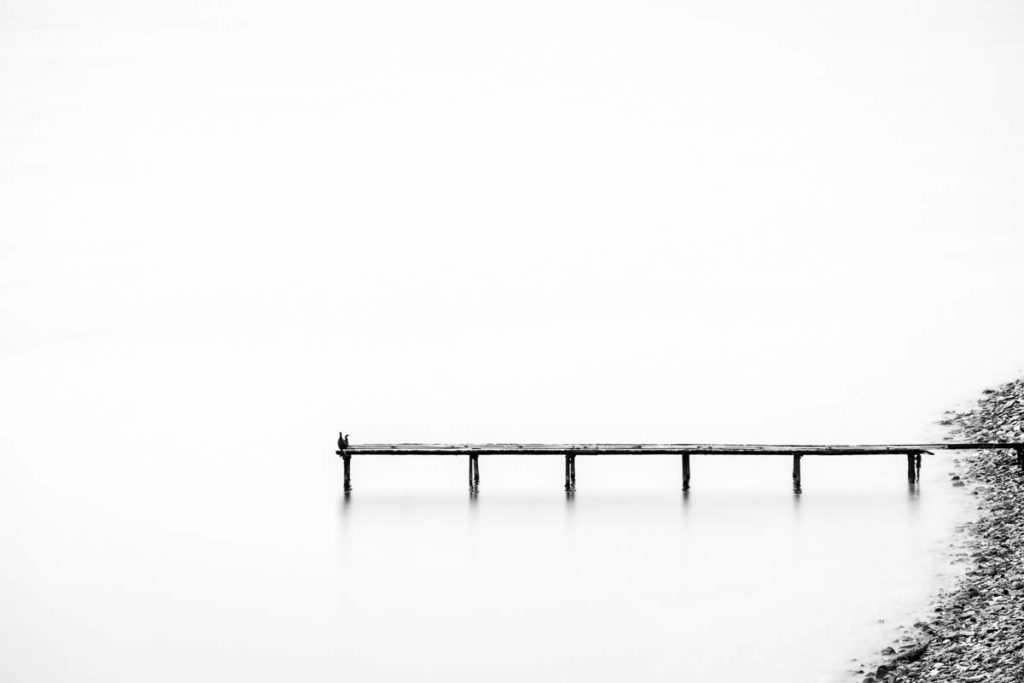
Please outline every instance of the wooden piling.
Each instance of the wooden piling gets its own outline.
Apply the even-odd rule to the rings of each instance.
[[[565,491],[570,492],[575,491],[575,454],[565,454]]]
[[[801,474],[801,461],[802,455],[798,454],[793,454],[793,470],[792,474],[793,482],[793,490],[796,495],[802,493]]]
[[[342,456],[343,463],[343,480],[344,492],[347,493],[351,491],[351,476],[350,467],[351,455],[343,452]]]
[[[690,469],[690,453],[682,453],[682,491],[687,492],[690,487],[690,478],[691,474]]]
[[[920,483],[920,476],[922,461],[922,454],[915,454],[915,483]]]
[[[916,475],[916,459],[914,454],[907,454],[907,470],[908,482],[912,484],[916,483],[917,480]]]
[[[478,460],[479,454],[474,453],[469,455],[469,484],[470,492],[476,493],[479,488],[479,462]]]

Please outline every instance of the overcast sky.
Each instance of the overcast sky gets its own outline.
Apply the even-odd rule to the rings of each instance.
[[[347,429],[356,440],[878,440],[912,438],[948,403],[1022,368],[1024,113],[1024,12],[1016,2],[361,2],[8,2],[0,4],[0,362],[3,408],[22,428],[72,420],[112,430],[173,425],[181,433],[302,412],[318,430]]]

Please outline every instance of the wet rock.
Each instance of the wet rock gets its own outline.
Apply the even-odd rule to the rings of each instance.
[[[927,649],[931,641],[913,646],[902,652],[896,657],[896,661],[903,661],[910,662],[915,661],[921,657]]]

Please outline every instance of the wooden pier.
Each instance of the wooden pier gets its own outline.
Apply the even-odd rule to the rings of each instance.
[[[1024,442],[974,442],[880,445],[765,445],[743,444],[529,444],[507,443],[477,444],[429,444],[409,443],[387,444],[349,444],[348,435],[339,434],[337,454],[342,458],[344,489],[346,493],[351,491],[351,458],[357,455],[424,456],[467,456],[469,464],[469,486],[471,494],[478,492],[480,480],[479,456],[562,456],[565,460],[565,492],[574,492],[576,485],[576,457],[606,455],[680,455],[682,467],[682,491],[689,491],[691,478],[691,455],[788,456],[792,458],[792,481],[794,493],[802,493],[801,459],[808,456],[905,455],[907,460],[907,477],[910,484],[916,484],[920,478],[921,456],[941,450],[971,450],[1006,449],[1014,451],[1017,465],[1024,471]]]

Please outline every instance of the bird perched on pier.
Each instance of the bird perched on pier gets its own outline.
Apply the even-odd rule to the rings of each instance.
[[[338,446],[338,450],[339,452],[343,451],[347,449],[349,445],[348,436],[350,436],[339,431]]]

